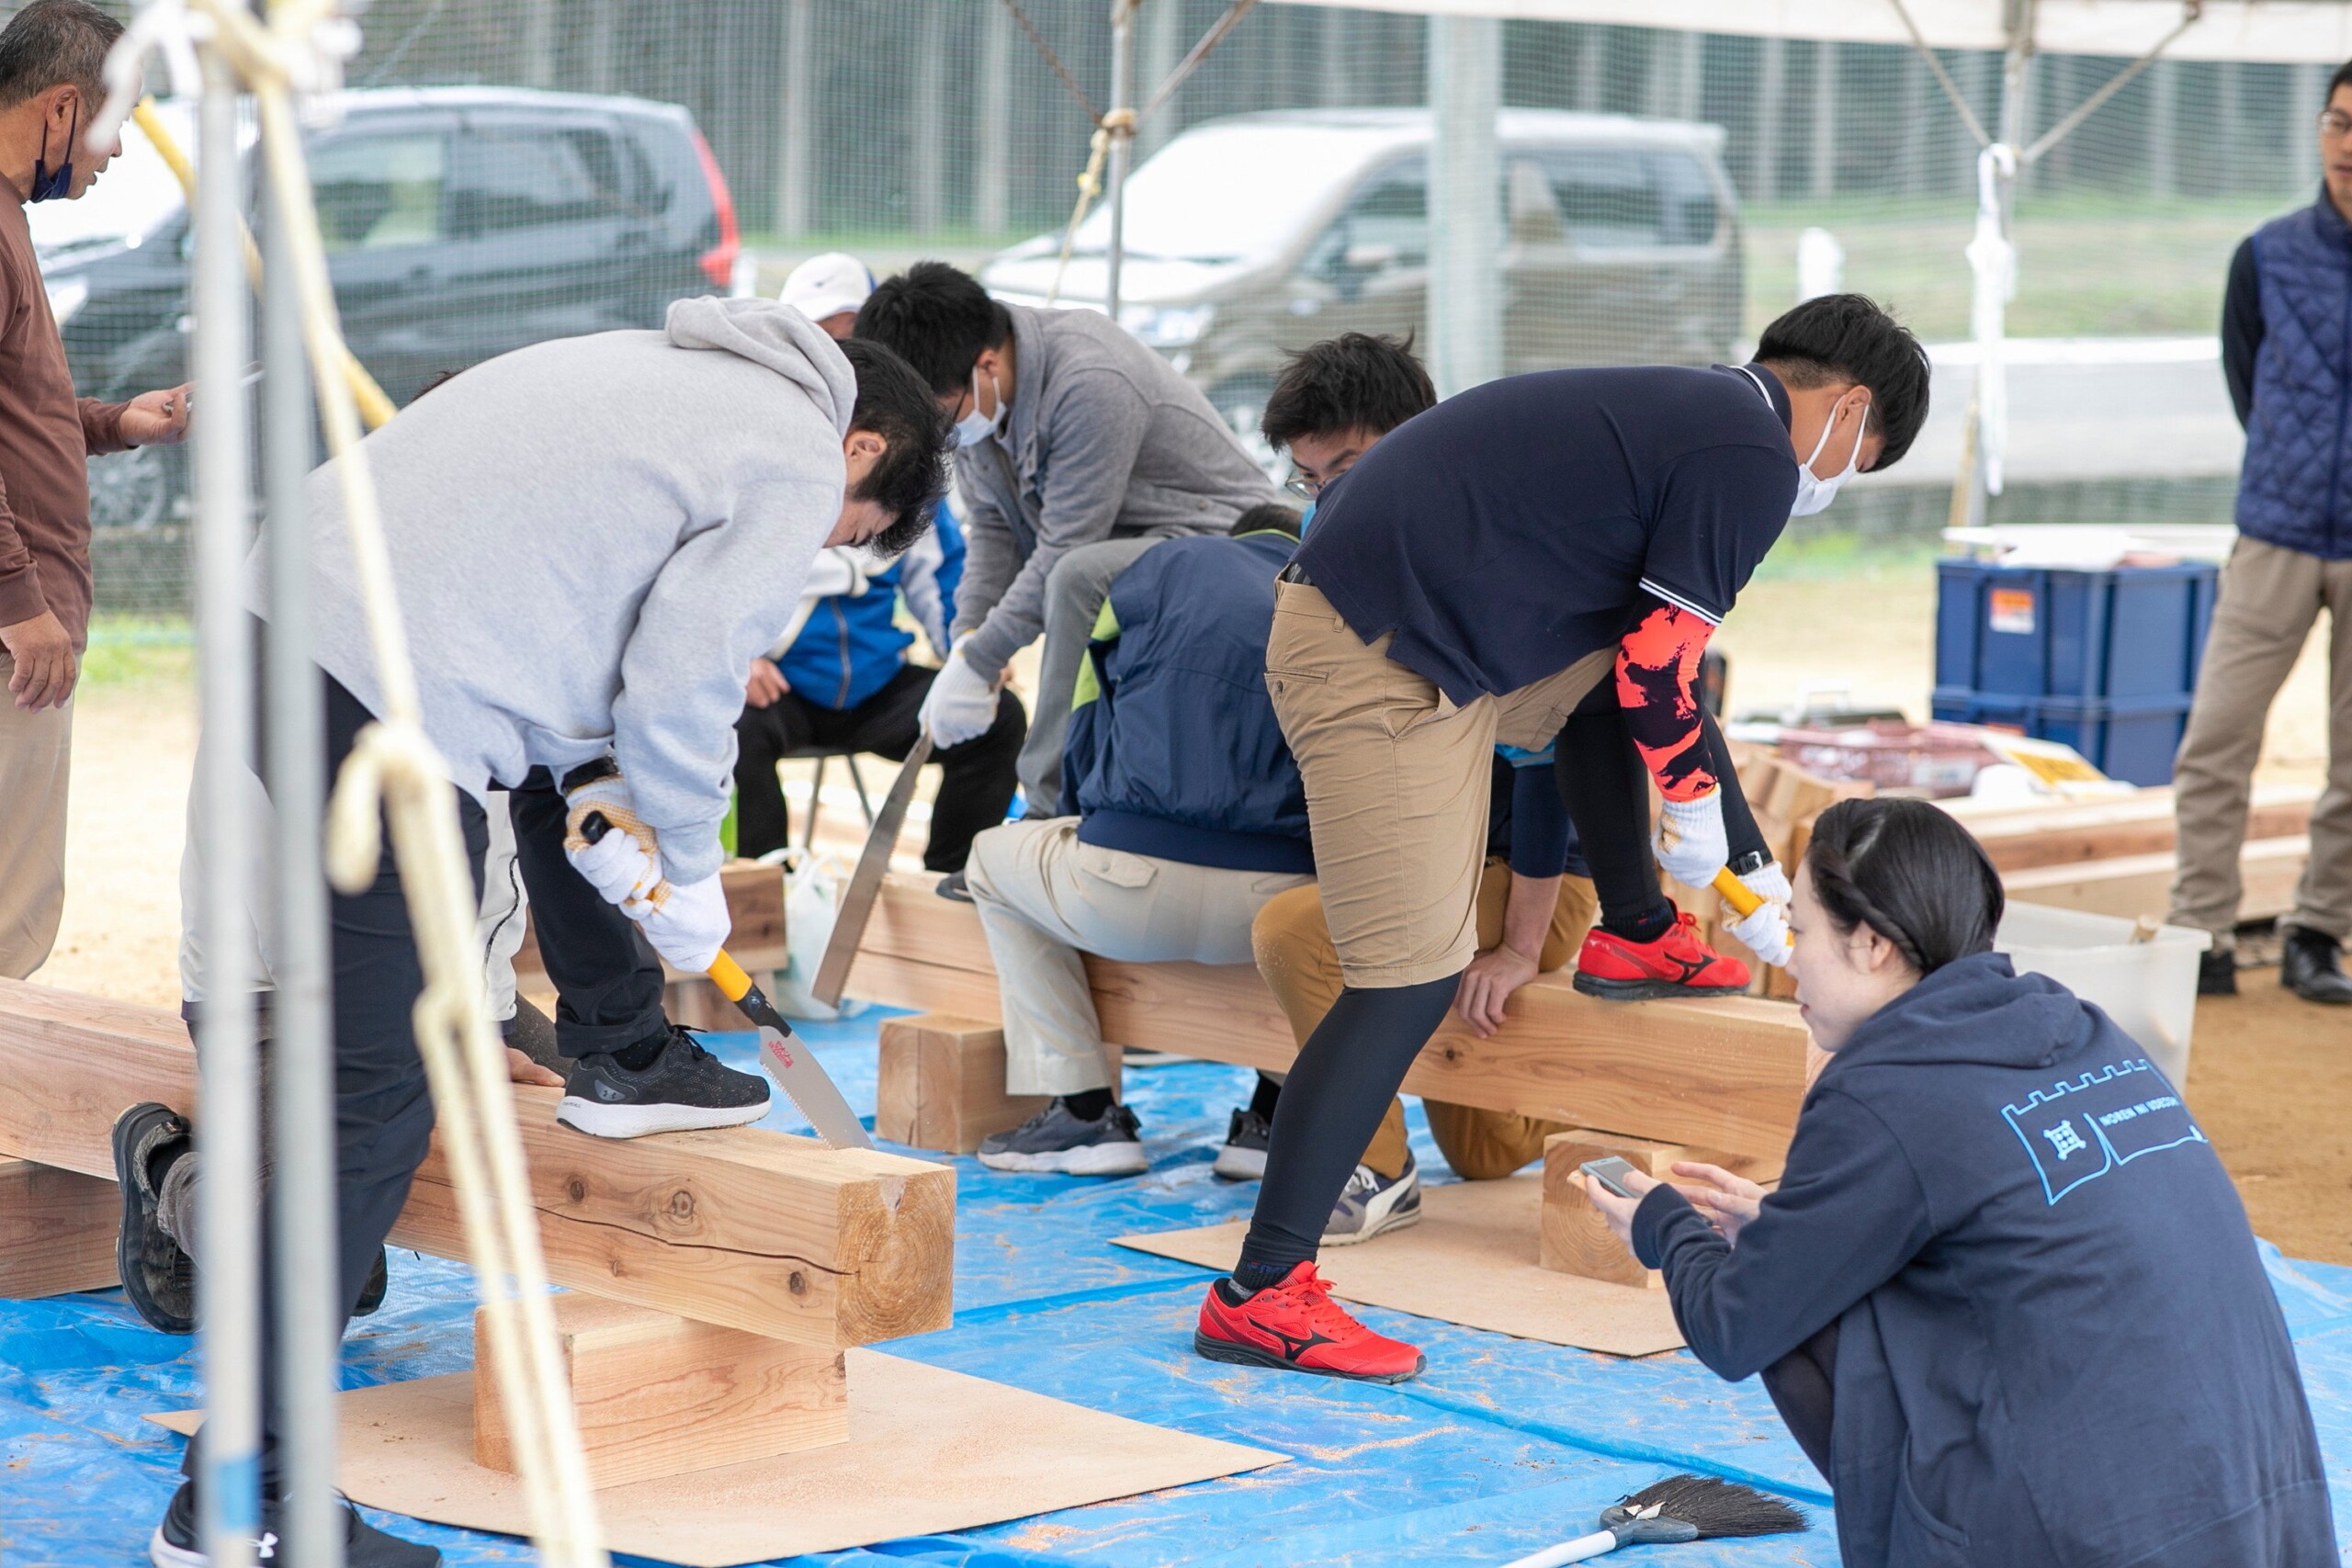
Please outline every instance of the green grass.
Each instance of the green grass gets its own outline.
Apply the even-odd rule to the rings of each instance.
[[[186,619],[102,615],[93,618],[79,683],[84,687],[117,687],[155,682],[188,682],[195,677],[195,649],[192,626]]]
[[[1836,528],[1811,528],[1783,536],[1756,569],[1756,581],[1864,579],[1931,570],[1933,561],[1946,552],[1939,539],[1911,537],[1891,538]]]

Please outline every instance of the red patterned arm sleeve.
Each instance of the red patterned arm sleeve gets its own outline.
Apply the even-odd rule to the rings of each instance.
[[[1622,639],[1614,668],[1619,701],[1637,750],[1667,800],[1686,801],[1705,795],[1719,787],[1702,730],[1699,686],[1701,660],[1714,626],[1700,615],[1669,604],[1652,610]]]

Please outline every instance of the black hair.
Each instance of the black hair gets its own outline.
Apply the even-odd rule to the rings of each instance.
[[[1838,801],[1818,816],[1806,853],[1816,896],[1832,921],[1846,934],[1865,924],[1893,943],[1910,966],[1923,976],[1956,960],[1990,950],[2006,905],[2002,881],[1981,845],[1955,818],[1927,801],[1905,796]]]
[[[1302,513],[1297,510],[1283,504],[1268,502],[1250,507],[1238,515],[1228,533],[1236,536],[1253,532],[1272,531],[1283,533],[1294,538],[1301,537]]]
[[[903,357],[925,381],[935,398],[960,392],[970,380],[979,354],[1005,344],[1012,332],[1011,315],[972,276],[944,262],[922,261],[878,284],[856,314],[854,336],[879,343]]]
[[[2335,70],[2328,84],[2325,96],[2323,100],[2323,109],[2331,101],[2337,89],[2352,85],[2352,61],[2348,61]]]
[[[895,515],[892,524],[868,543],[868,548],[886,558],[909,548],[931,525],[933,511],[947,487],[952,441],[947,421],[916,372],[901,356],[879,343],[853,338],[839,344],[856,376],[857,393],[850,422],[852,431],[865,431],[882,437],[887,449],[848,499],[876,502]]]
[[[1754,354],[1756,361],[1771,367],[1792,388],[1809,389],[1841,381],[1865,386],[1871,393],[1870,424],[1881,433],[1884,444],[1873,471],[1883,471],[1905,455],[1928,416],[1931,374],[1928,355],[1914,334],[1875,302],[1861,294],[1827,294],[1804,301],[1767,326]]]
[[[1412,340],[1350,332],[1291,354],[1269,396],[1261,417],[1261,434],[1278,451],[1302,437],[1331,435],[1360,428],[1383,435],[1437,402],[1432,381],[1413,351]]]
[[[104,93],[103,66],[109,49],[124,31],[123,24],[86,0],[33,0],[17,10],[0,34],[0,109],[12,108],[38,94],[66,84],[88,96]],[[82,118],[85,127],[97,115],[99,104],[95,100],[85,105]]]

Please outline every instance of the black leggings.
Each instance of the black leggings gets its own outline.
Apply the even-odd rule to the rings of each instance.
[[[1385,989],[1345,988],[1304,1044],[1288,1074],[1272,1122],[1265,1174],[1238,1267],[1276,1274],[1315,1257],[1334,1205],[1412,1063],[1442,1021],[1455,994],[1458,975],[1417,985]]]
[[[1672,919],[1671,907],[1662,891],[1651,846],[1647,773],[1635,748],[1611,682],[1604,681],[1568,718],[1555,748],[1555,775],[1595,886],[1602,927],[1624,936]],[[1770,855],[1741,787],[1715,717],[1702,713],[1702,736],[1721,793],[1725,828],[1732,858],[1757,851]]]

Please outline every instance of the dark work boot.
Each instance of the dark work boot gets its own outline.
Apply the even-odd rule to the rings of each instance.
[[[2217,948],[2199,955],[2197,994],[2200,996],[2233,996],[2237,994],[2235,950]]]
[[[2336,939],[2320,931],[2296,926],[2287,932],[2281,958],[2281,984],[2307,1001],[2334,1005],[2352,1004],[2352,976],[2347,976],[2341,964],[2341,945]]]
[[[192,1153],[192,1134],[187,1122],[164,1105],[146,1101],[123,1111],[113,1128],[113,1149],[123,1208],[118,1240],[118,1270],[129,1303],[144,1321],[164,1333],[189,1335],[195,1326],[194,1265],[188,1254],[163,1229],[157,1216],[162,1177],[173,1162]]]

